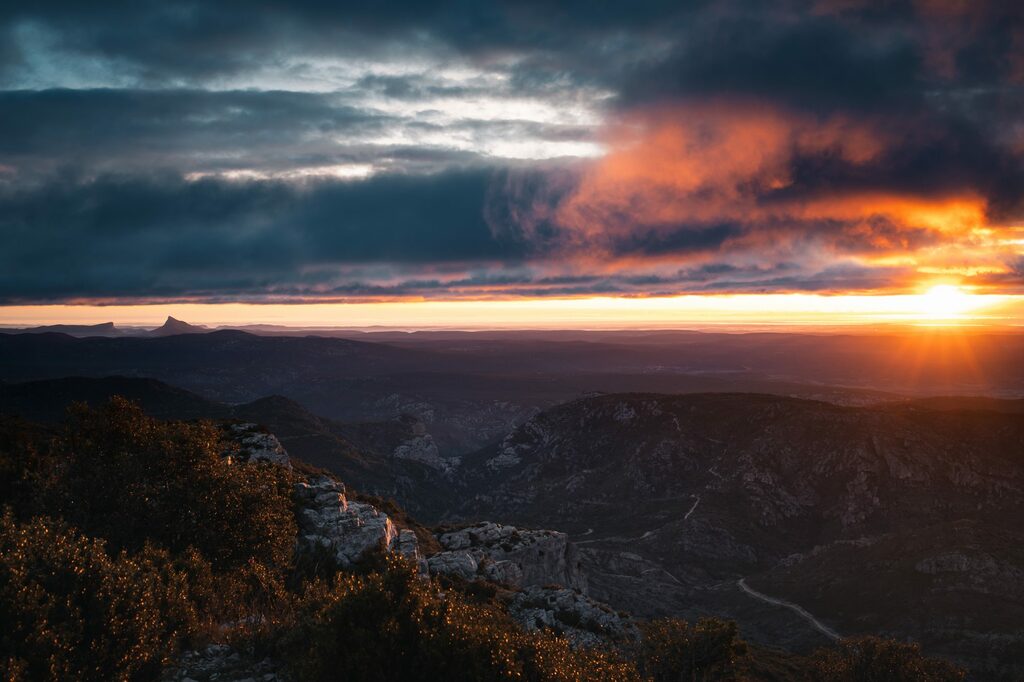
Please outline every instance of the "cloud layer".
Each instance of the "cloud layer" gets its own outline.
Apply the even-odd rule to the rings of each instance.
[[[751,291],[889,292],[910,290],[934,279],[957,281],[991,291],[1024,292],[1024,16],[1015,3],[926,0],[880,4],[853,0],[765,3],[723,2],[557,3],[407,3],[374,10],[364,3],[55,3],[0,11],[0,302],[208,300],[357,300],[411,297],[462,298]]]

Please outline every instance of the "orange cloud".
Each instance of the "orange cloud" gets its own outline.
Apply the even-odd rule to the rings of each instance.
[[[576,177],[558,179],[557,201],[548,196],[519,203],[515,217],[528,235],[538,225],[556,226],[562,247],[591,272],[614,272],[719,262],[755,267],[787,260],[824,268],[841,260],[867,265],[898,262],[902,269],[920,266],[920,273],[944,271],[982,274],[1007,270],[1014,257],[1013,248],[998,247],[1001,230],[988,224],[986,199],[969,187],[937,194],[935,190],[919,194],[887,188],[873,178],[900,140],[878,124],[841,115],[818,117],[752,101],[718,101],[659,107],[627,115],[608,131],[605,141],[611,151]],[[822,163],[823,172],[809,181],[805,163]],[[831,171],[841,179],[831,182],[827,175]]]
[[[799,158],[821,157],[854,169],[875,161],[888,147],[887,135],[874,126],[837,115],[824,119],[751,102],[719,102],[667,108],[635,115],[622,121],[608,137],[612,152],[585,173],[575,190],[557,208],[554,221],[576,234],[578,241],[627,234],[637,229],[678,230],[681,225],[705,225],[725,221],[759,225],[765,230],[788,221],[829,220],[856,222],[882,216],[897,224],[916,231],[961,232],[984,224],[985,202],[971,194],[937,199],[889,194],[876,190],[856,192],[838,187],[834,192],[818,189],[809,195],[794,188],[793,167]],[[851,234],[878,230],[865,223],[850,226]],[[907,246],[894,242],[894,249]]]
[[[763,104],[725,101],[690,105],[637,114],[619,123],[608,137],[613,151],[585,175],[574,193],[558,208],[557,222],[586,236],[599,232],[612,233],[634,229],[637,225],[672,226],[682,223],[704,223],[726,219],[741,220],[771,214],[773,209],[757,205],[758,197],[784,190],[791,185],[791,162],[796,155],[829,153],[850,164],[866,163],[885,149],[882,134],[838,115],[822,122],[808,116],[798,116]]]

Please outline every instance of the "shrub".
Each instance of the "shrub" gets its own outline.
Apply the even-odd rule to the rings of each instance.
[[[40,517],[19,525],[8,511],[0,520],[0,668],[8,680],[121,680],[152,679],[180,641],[196,631],[200,618],[190,597],[188,576],[172,564],[165,552],[148,548],[135,557],[123,554],[113,559],[107,555],[102,541],[84,537],[62,523]]]
[[[703,618],[692,626],[683,620],[667,618],[648,622],[641,626],[642,638],[639,653],[639,665],[646,676],[658,682],[702,680],[717,680],[734,679],[733,673],[735,661],[746,653],[746,646],[738,637],[738,631],[735,623],[714,618]]]
[[[61,515],[89,535],[105,538],[112,549],[137,551],[149,541],[178,554],[194,546],[220,572],[246,567],[252,561],[280,569],[290,565],[297,530],[291,498],[292,480],[288,470],[271,465],[226,466],[220,456],[218,431],[211,424],[162,422],[145,416],[136,405],[117,397],[99,411],[81,405],[73,409],[60,459],[61,471],[58,482]]]
[[[0,416],[0,505],[9,505],[20,518],[26,518],[46,507],[45,493],[51,486],[54,469],[52,461],[46,451],[47,434],[40,428],[17,418]]]
[[[831,682],[957,682],[965,678],[966,672],[946,660],[922,656],[919,645],[872,637],[844,639],[836,648],[820,649],[811,657],[816,679]]]
[[[524,633],[497,605],[469,604],[451,590],[439,596],[437,584],[416,578],[414,567],[398,559],[390,559],[385,570],[364,576],[342,575],[330,589],[321,585],[307,594],[293,630],[283,637],[282,648],[297,679],[313,682],[339,679],[368,680],[444,679],[451,680],[637,680],[635,669],[606,653],[591,651],[572,651],[565,639],[549,635]]]

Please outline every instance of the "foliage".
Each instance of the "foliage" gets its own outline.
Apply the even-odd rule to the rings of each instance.
[[[47,436],[40,428],[17,418],[0,416],[0,504],[7,505],[16,512],[19,518],[26,518],[44,508],[43,492],[51,487],[50,483],[53,475],[53,463],[45,451]]]
[[[29,425],[6,420],[0,427],[0,494],[5,505],[0,576],[3,677],[11,679],[150,679],[168,654],[212,629],[217,622],[244,622],[236,629],[255,633],[277,617],[297,531],[291,497],[292,482],[288,470],[272,466],[230,466],[221,461],[217,430],[208,424],[167,423],[148,418],[133,404],[116,398],[99,411],[76,406],[63,436],[42,435]]]
[[[297,529],[290,497],[292,485],[287,469],[270,465],[226,466],[221,462],[218,431],[210,423],[168,423],[146,417],[138,407],[117,397],[100,411],[78,406],[73,410],[61,459],[62,475],[59,481],[62,516],[90,535],[106,538],[113,549],[138,550],[149,541],[177,553],[194,546],[219,571],[239,569],[253,562],[282,569],[290,564]]]
[[[418,578],[413,567],[393,557],[384,570],[364,576],[343,575],[329,588],[322,585],[308,593],[294,630],[284,637],[282,647],[298,679],[315,682],[339,679],[365,680],[445,679],[450,680],[638,680],[634,667],[609,654],[595,651],[571,651],[565,638],[524,632],[496,605],[469,604],[456,592],[439,593],[436,584]]]
[[[151,679],[182,639],[195,632],[201,619],[190,593],[188,573],[173,564],[166,552],[147,548],[133,556],[123,554],[110,558],[101,540],[87,538],[59,522],[44,517],[19,525],[8,511],[0,521],[0,670],[7,679],[39,680],[48,679],[105,680]]]
[[[564,636],[524,632],[502,608],[497,586],[444,578],[423,580],[405,560],[383,555],[361,563],[359,574],[339,573],[328,550],[293,558],[297,527],[292,493],[295,474],[271,464],[229,465],[222,458],[221,433],[209,423],[164,422],[148,418],[135,405],[117,398],[99,410],[76,406],[62,435],[0,417],[0,662],[0,676],[7,680],[149,680],[183,649],[214,638],[261,657],[268,654],[286,660],[296,681],[437,679],[458,680],[722,680],[743,678],[751,660],[733,622],[705,618],[693,625],[672,618],[646,623],[630,661],[611,651],[573,650]],[[799,662],[812,665],[815,679],[849,682],[951,682],[963,679],[963,672],[946,662],[924,658],[915,646],[868,638],[848,641]],[[437,541],[391,502],[373,500],[403,526],[413,528],[424,544]]]
[[[640,667],[649,678],[659,682],[701,680],[719,680],[734,679],[733,670],[736,659],[746,654],[746,646],[739,638],[735,622],[711,618],[701,618],[694,626],[680,619],[666,618],[648,622],[641,626],[642,636],[639,657]]]
[[[946,660],[922,656],[919,645],[872,637],[845,639],[835,648],[817,650],[812,658],[816,680],[835,682],[958,682],[965,678],[966,672]]]

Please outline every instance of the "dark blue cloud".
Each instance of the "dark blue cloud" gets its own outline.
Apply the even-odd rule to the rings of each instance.
[[[339,279],[349,284],[370,271],[382,281],[410,267],[430,268],[447,263],[516,261],[521,255],[520,245],[500,243],[492,234],[481,212],[490,173],[485,171],[419,176],[380,176],[361,182],[314,181],[300,186],[281,182],[233,182],[210,179],[186,182],[171,176],[141,178],[108,176],[90,180],[58,180],[32,188],[0,193],[0,229],[6,246],[0,253],[0,298],[8,302],[83,297],[167,297],[210,294],[257,295],[281,289],[298,293],[331,290]]]
[[[936,231],[868,218],[868,234],[845,219],[679,221],[679,225],[634,225],[628,212],[612,217],[627,229],[580,238],[557,223],[555,207],[573,190],[587,162],[566,159],[600,138],[601,124],[681,101],[755,102],[809,121],[840,117],[889,134],[877,158],[855,164],[829,148],[791,154],[783,186],[741,188],[757,208],[881,192],[926,199],[967,194],[982,198],[993,222],[1024,217],[1023,143],[1024,15],[1014,3],[978,3],[957,14],[928,13],[911,1],[836,3],[801,1],[476,2],[448,1],[377,3],[317,0],[208,3],[146,0],[83,3],[68,1],[0,5],[0,302],[93,298],[233,298],[452,294],[501,287],[526,295],[792,289],[872,288],[906,273],[854,264],[849,259],[900,241],[910,250],[934,244]],[[782,235],[793,252],[767,256],[756,249]],[[362,180],[328,179],[336,167],[371,174]],[[610,261],[599,275],[580,272],[596,254]],[[625,257],[635,264],[618,272],[613,263]],[[739,240],[749,244],[740,256],[730,251]],[[674,257],[679,268],[653,264]]]

